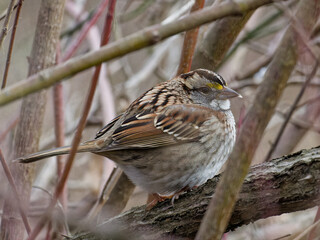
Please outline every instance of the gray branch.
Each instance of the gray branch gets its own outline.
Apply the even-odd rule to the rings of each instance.
[[[231,219],[229,223],[228,230],[232,230],[240,226],[268,217],[307,209],[320,204],[320,146],[316,148],[305,150],[264,163],[252,167],[246,179],[241,192]],[[111,234],[113,239],[134,239],[133,235],[138,239],[193,239],[196,233],[219,178],[219,175],[199,188],[190,192],[181,195],[179,199],[174,202],[174,206],[168,201],[159,204],[149,211],[145,211],[145,206],[134,208],[101,224],[95,233],[86,233],[80,234],[72,239],[76,240],[85,239],[111,239]],[[120,232],[122,236],[116,235]],[[112,230],[112,234],[107,230]]]

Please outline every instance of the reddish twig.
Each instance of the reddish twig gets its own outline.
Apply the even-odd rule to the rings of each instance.
[[[240,80],[244,80],[245,79],[250,78],[256,73],[263,67],[270,63],[270,62],[272,59],[273,54],[271,54],[266,56],[264,55],[254,61],[246,66],[245,65],[245,69],[242,69],[242,71],[236,73],[234,79],[238,81]]]
[[[18,23],[21,10],[22,6],[24,0],[19,0],[17,7],[13,28],[8,49],[7,56],[6,64],[3,76],[2,84],[1,89],[5,88],[7,82],[7,78],[11,61],[11,58],[13,46],[15,38],[16,31]]]
[[[70,59],[66,62],[42,71],[18,83],[11,86],[0,92],[0,106],[8,103],[22,97],[34,92],[48,87],[59,81],[98,64],[124,55],[155,44],[173,35],[199,26],[224,17],[232,15],[242,14],[255,9],[263,5],[273,2],[273,0],[241,0],[237,1],[229,1],[222,4],[217,4],[211,7],[205,8],[181,19],[172,22],[150,26],[134,33],[126,37],[107,46],[103,47],[98,50],[87,53],[81,56]]]
[[[178,68],[177,75],[179,75],[183,73],[188,72],[191,70],[191,65],[198,36],[199,27],[196,28],[191,30],[190,30],[185,33],[184,41],[181,53],[180,64]],[[191,9],[191,13],[203,8],[205,0],[196,0],[194,4]]]
[[[62,83],[57,83],[54,87],[54,106],[55,126],[56,146],[59,147],[64,146],[64,132],[65,128],[64,123],[64,112],[63,105],[64,107],[63,100],[63,88]],[[57,156],[57,172],[59,177],[61,177],[63,170],[65,165],[63,160],[63,156]],[[66,189],[63,191],[65,196],[63,196],[60,200],[64,208],[68,207],[67,206],[67,195]]]
[[[16,116],[10,123],[7,128],[7,129],[0,133],[0,144],[3,141],[6,136],[17,124],[19,120],[19,116]]]
[[[8,32],[8,27],[12,13],[14,8],[15,2],[15,0],[11,0],[7,9],[6,18],[5,16],[5,21],[4,21],[2,29],[0,33],[0,49],[2,46],[2,44]]]
[[[291,107],[289,112],[277,135],[277,136],[268,153],[265,159],[265,161],[268,161],[270,158],[275,149],[279,142],[283,133],[293,114],[300,100],[308,85],[311,81],[315,75],[319,64],[318,60],[316,58],[316,62],[314,68],[313,68],[311,73],[307,76],[306,80],[300,91]]]
[[[299,38],[313,58],[316,59],[318,58],[312,46],[310,46],[309,41],[310,38],[312,33],[308,34],[297,17],[297,16],[290,11],[288,11],[288,8],[282,4],[280,3],[274,5],[276,6],[283,11],[286,16],[293,22],[291,25],[294,29],[298,35]]]
[[[312,228],[309,233],[308,238],[308,240],[313,240],[317,239],[314,237],[316,237],[315,232],[315,228]],[[320,207],[318,207],[316,215],[313,223],[315,224],[315,223],[319,222],[320,218]]]
[[[52,229],[52,225],[51,221],[48,225],[46,235],[45,240],[51,240],[51,233]]]
[[[235,205],[236,200],[248,171],[250,165],[264,131],[272,116],[282,93],[298,59],[298,53],[296,45],[298,36],[291,25],[286,31],[264,76],[263,81],[248,112],[233,150],[226,164],[226,170],[220,179],[205,215],[195,239],[199,239],[203,240],[208,239],[220,239],[224,232],[228,223]],[[310,29],[318,18],[319,12],[318,13],[319,1],[299,1],[296,13],[303,26]]]
[[[320,100],[320,94],[316,96],[307,100],[304,102],[298,105],[297,105],[296,109],[303,107],[303,106],[312,104],[316,102],[319,103],[318,101]]]
[[[245,118],[246,114],[246,109],[244,105],[243,104],[240,110],[239,118],[237,124],[237,136],[241,128]]]
[[[64,107],[63,94],[63,87],[62,83],[57,83],[54,87],[53,92],[54,90],[54,109],[55,127],[56,147],[59,147],[64,146],[65,139],[64,138],[65,127],[64,122],[64,110],[63,105]],[[63,170],[65,166],[65,161],[63,161],[63,156],[57,156],[57,173],[60,179],[61,175],[62,177]],[[68,192],[67,191],[67,187],[65,187],[62,192],[61,197],[60,195],[60,200],[63,207],[65,210],[67,207],[68,201],[67,196]],[[56,57],[56,62],[59,63],[60,61],[60,48],[58,45]]]
[[[308,85],[307,80],[309,83],[316,73],[317,68],[319,64],[317,57],[317,55],[309,44],[308,38],[306,37],[310,36],[306,34],[304,29],[300,22],[298,20],[296,16],[290,12],[283,6],[280,4],[276,5],[282,9],[283,9],[285,14],[294,22],[293,26],[298,34],[300,39],[302,40],[302,42],[308,50],[309,52],[316,61],[315,67],[312,71],[310,75],[308,76],[306,81],[299,93],[295,101],[295,102],[297,106],[298,102],[296,102],[299,97],[299,101],[303,93],[301,95],[301,92],[305,90],[307,83]],[[291,116],[288,116],[295,110],[294,106],[294,104],[290,110],[290,111],[277,136],[277,138],[275,142],[272,146],[266,158],[266,160],[268,160],[275,149],[278,142]],[[314,221],[314,225],[319,222],[320,216],[320,212],[319,207]],[[311,228],[309,233],[308,240],[310,240],[314,238],[314,232],[315,228]],[[311,33],[310,37],[313,37],[314,29]],[[297,238],[298,239],[299,235]]]
[[[96,12],[89,22],[83,27],[83,29],[76,40],[71,43],[69,48],[66,51],[66,53],[62,60],[63,62],[67,60],[73,55],[80,45],[86,36],[91,27],[95,24],[103,12],[103,10],[107,7],[109,0],[103,0],[97,9]]]
[[[41,230],[45,224],[47,219],[48,214],[52,212],[57,202],[59,197],[63,190],[67,180],[73,164],[74,158],[81,140],[82,132],[86,124],[86,120],[90,109],[93,98],[98,81],[99,76],[101,68],[101,64],[96,66],[94,74],[92,78],[90,87],[82,115],[80,119],[76,133],[72,143],[71,150],[62,175],[57,185],[54,195],[53,199],[50,204],[48,208],[47,212],[40,220],[34,229],[31,233],[28,239],[30,240],[34,240]],[[112,0],[109,2],[108,13],[105,21],[104,30],[102,36],[101,42],[101,46],[105,45],[108,43],[111,30],[114,9],[116,0]]]
[[[30,225],[28,221],[28,219],[21,202],[14,180],[10,170],[3,156],[1,149],[0,150],[0,160],[3,167],[5,173],[8,179],[10,185],[12,189],[16,199],[20,214],[28,235],[30,235],[31,230]]]

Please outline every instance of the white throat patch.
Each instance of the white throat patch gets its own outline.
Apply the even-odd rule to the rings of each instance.
[[[210,105],[213,109],[218,110],[230,110],[230,102],[227,98],[227,100],[215,100],[211,101]]]

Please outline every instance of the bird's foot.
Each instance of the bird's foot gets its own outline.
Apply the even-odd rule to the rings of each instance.
[[[191,187],[193,188],[186,187],[177,192],[172,195],[167,196],[163,196],[156,193],[150,194],[149,194],[147,203],[146,210],[151,210],[158,202],[162,202],[168,199],[171,199],[171,206],[169,207],[173,207],[174,205],[174,201],[179,198],[180,195],[185,192],[189,190],[192,190],[197,188],[197,186]]]
[[[175,195],[163,196],[162,196],[156,193],[155,193],[148,195],[148,200],[146,208],[146,210],[151,210],[158,202],[162,202],[168,199],[172,199],[174,196]]]

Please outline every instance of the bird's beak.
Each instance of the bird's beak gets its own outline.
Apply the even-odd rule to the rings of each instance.
[[[219,91],[219,95],[218,93],[217,99],[222,100],[230,99],[231,98],[238,97],[242,98],[242,96],[238,93],[232,89],[227,87],[224,87],[223,89]]]

